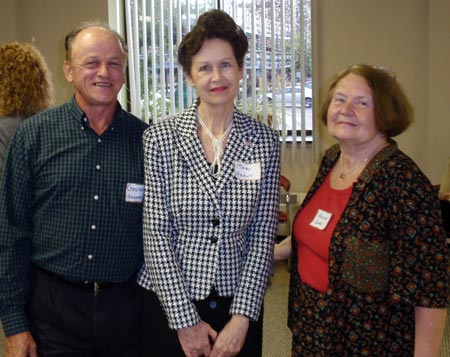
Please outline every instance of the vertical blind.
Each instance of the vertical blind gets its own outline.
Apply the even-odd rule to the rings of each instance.
[[[183,110],[192,103],[196,96],[195,91],[189,86],[177,61],[177,46],[183,37],[195,23],[200,14],[214,8],[220,8],[230,14],[246,33],[249,40],[249,49],[244,66],[244,75],[236,101],[236,106],[244,112],[278,130],[282,141],[295,143],[300,141],[302,146],[312,141],[313,135],[311,72],[311,0],[126,0],[124,5],[126,37],[129,48],[129,63],[128,98],[131,112],[147,122],[156,122]]]

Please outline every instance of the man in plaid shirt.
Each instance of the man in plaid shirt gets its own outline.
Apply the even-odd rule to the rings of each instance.
[[[126,43],[116,32],[99,23],[86,23],[66,36],[66,57],[64,68],[66,79],[74,85],[75,93],[70,102],[36,115],[19,127],[11,143],[0,188],[0,316],[7,339],[7,356],[61,355],[140,356],[140,296],[136,287],[136,273],[142,264],[142,242],[143,160],[141,138],[146,124],[122,109],[116,97],[124,82],[127,56]]]

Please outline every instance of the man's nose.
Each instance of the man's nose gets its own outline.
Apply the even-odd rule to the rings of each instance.
[[[100,76],[104,76],[108,74],[108,67],[106,63],[101,63],[103,64],[100,64],[98,68],[97,73]]]

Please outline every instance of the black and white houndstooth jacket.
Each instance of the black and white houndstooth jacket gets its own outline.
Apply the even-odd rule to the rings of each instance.
[[[275,131],[240,112],[235,110],[233,126],[222,162],[222,170],[218,179],[213,178],[198,136],[196,126],[196,109],[198,100],[182,113],[155,124],[145,131],[143,139],[145,155],[145,190],[143,224],[144,228],[144,249],[145,263],[137,279],[140,285],[156,292],[167,316],[170,328],[176,329],[193,325],[201,321],[191,300],[199,300],[207,297],[213,286],[220,296],[234,296],[230,314],[242,314],[256,321],[259,315],[268,279],[272,272],[273,244],[277,229],[277,216],[279,201],[279,165],[280,157],[279,140]],[[235,170],[252,165],[260,167],[261,179],[254,179],[251,174],[250,179]]]

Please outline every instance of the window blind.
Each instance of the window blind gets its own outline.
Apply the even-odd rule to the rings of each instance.
[[[126,0],[124,6],[127,42],[129,47],[129,67],[128,96],[131,112],[147,122],[156,122],[176,113],[183,111],[196,97],[195,91],[188,85],[183,73],[177,62],[177,46],[183,37],[195,23],[200,14],[214,8],[220,8],[229,13],[244,30],[249,40],[249,48],[244,67],[244,75],[236,101],[236,106],[244,112],[278,130],[284,144],[290,142],[305,145],[313,139],[312,93],[311,74],[311,0],[173,0]]]

